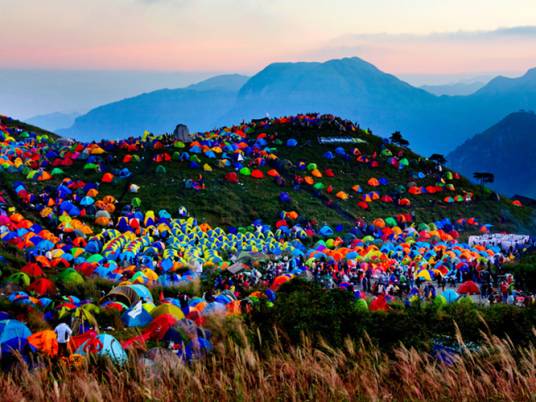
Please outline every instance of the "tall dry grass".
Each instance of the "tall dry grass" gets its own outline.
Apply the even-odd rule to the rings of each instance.
[[[137,356],[132,356],[125,368],[117,368],[111,365],[88,365],[75,371],[43,361],[41,369],[21,369],[0,376],[0,399],[7,401],[177,401],[271,401],[275,400],[346,401],[392,400],[431,401],[525,401],[536,400],[536,351],[534,347],[517,347],[508,340],[487,336],[484,344],[478,352],[467,349],[450,365],[440,362],[431,355],[401,346],[388,355],[365,339],[355,342],[347,340],[342,349],[332,349],[326,344],[314,348],[306,338],[300,346],[286,347],[279,341],[268,353],[262,354],[253,347],[242,330],[233,340],[229,337],[218,343],[213,353],[203,360],[189,365],[181,364],[163,355],[154,366],[149,367],[140,362]]]

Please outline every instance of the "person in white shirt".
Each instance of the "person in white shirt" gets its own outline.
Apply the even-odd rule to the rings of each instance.
[[[58,345],[58,353],[59,357],[68,355],[68,343],[72,334],[72,330],[66,323],[62,322],[57,326],[54,331],[56,334]]]

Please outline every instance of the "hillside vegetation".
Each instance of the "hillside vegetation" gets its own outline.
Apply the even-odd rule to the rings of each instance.
[[[116,175],[112,182],[99,184],[101,192],[115,196],[118,200],[117,211],[137,199],[143,200],[143,208],[157,211],[165,209],[174,213],[182,206],[186,207],[190,214],[213,225],[228,226],[248,226],[255,218],[270,223],[282,218],[281,211],[296,211],[302,219],[315,220],[320,224],[352,226],[356,220],[363,218],[368,221],[378,218],[395,217],[401,214],[413,214],[416,221],[429,223],[446,218],[454,220],[474,218],[479,222],[494,225],[497,230],[532,232],[534,228],[531,208],[515,208],[507,198],[497,202],[496,195],[446,170],[440,171],[435,163],[338,118],[331,118],[319,125],[302,115],[302,118],[260,120],[226,130],[222,129],[197,135],[195,144],[184,144],[170,136],[154,137],[152,146],[134,139],[129,142],[137,145],[132,152],[115,147],[114,152],[108,155],[108,170]],[[261,179],[241,174],[238,167],[224,166],[223,160],[232,161],[233,154],[207,154],[210,140],[216,147],[230,142],[224,135],[232,131],[244,132],[243,142],[252,146],[257,145],[266,155],[246,161],[245,167],[251,171],[257,169],[265,176]],[[89,182],[100,182],[104,172],[84,169],[87,161],[78,159],[73,165],[63,167],[64,174],[52,177],[49,182],[28,181],[38,191],[46,185],[59,184],[64,177],[79,178]],[[25,178],[19,174],[3,175],[8,184]],[[237,173],[238,183],[229,182],[224,176],[233,172]],[[318,138],[336,138],[333,144],[320,143]],[[349,138],[355,143],[337,144],[337,138]],[[203,189],[189,188],[191,183],[197,184],[202,177]],[[191,148],[200,143],[205,151],[193,152]],[[129,192],[131,183],[140,187],[137,193]],[[126,168],[129,172],[128,177],[121,177],[120,170]],[[282,201],[280,193],[287,193],[289,200]],[[269,176],[269,171],[277,171],[278,178]],[[103,148],[114,143],[103,142]],[[131,160],[125,164],[127,154]]]

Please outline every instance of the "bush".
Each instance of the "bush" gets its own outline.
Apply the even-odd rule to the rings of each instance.
[[[509,272],[513,273],[517,288],[518,287],[524,290],[531,292],[536,292],[536,255],[532,253],[521,258],[518,263],[509,264],[504,268]]]
[[[339,289],[327,290],[314,283],[298,280],[294,280],[282,286],[272,309],[263,304],[256,309],[249,320],[250,325],[261,333],[264,339],[275,340],[274,328],[280,330],[291,344],[300,343],[302,335],[306,335],[318,344],[320,339],[326,340],[331,346],[342,347],[345,338],[359,339],[367,334],[375,344],[386,350],[392,350],[402,342],[405,346],[428,350],[438,337],[455,337],[458,327],[464,339],[473,342],[481,342],[484,334],[510,337],[516,344],[527,344],[535,339],[532,329],[536,327],[536,307],[523,308],[507,305],[494,305],[487,307],[480,307],[473,303],[461,302],[444,306],[440,306],[429,303],[418,303],[402,309],[396,308],[386,313],[363,311],[356,308],[352,293]]]
[[[121,318],[121,313],[117,310],[113,308],[105,308],[100,311],[97,316],[97,321],[101,330],[110,327],[114,328],[116,331],[124,329],[124,324]]]

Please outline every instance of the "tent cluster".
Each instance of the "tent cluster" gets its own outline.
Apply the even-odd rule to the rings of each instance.
[[[469,228],[485,231],[490,229],[473,218],[452,221],[446,218],[430,224],[417,224],[405,208],[395,215],[367,222],[361,221],[351,228],[333,227],[304,220],[293,207],[289,188],[301,187],[346,203],[353,198],[360,208],[368,209],[373,202],[393,203],[408,208],[417,197],[439,193],[449,194],[443,202],[471,202],[472,194],[456,190],[454,182],[461,178],[448,171],[421,172],[417,161],[408,158],[402,150],[394,152],[385,143],[376,151],[367,153],[362,143],[352,144],[351,150],[338,146],[319,157],[321,162],[301,161],[295,164],[278,157],[277,147],[298,148],[301,140],[266,133],[271,125],[308,125],[337,124],[354,133],[356,127],[344,121],[314,114],[259,121],[195,135],[192,142],[185,143],[172,136],[155,136],[146,132],[142,137],[88,144],[60,140],[0,124],[0,171],[12,175],[7,194],[0,195],[0,243],[24,255],[25,264],[3,277],[10,303],[27,307],[40,314],[51,327],[56,320],[68,318],[77,325],[70,349],[78,356],[93,354],[109,357],[120,365],[126,361],[125,349],[137,347],[151,341],[165,341],[176,345],[177,352],[189,360],[211,350],[210,334],[202,328],[209,317],[244,314],[261,299],[273,302],[280,287],[295,276],[315,276],[320,266],[329,266],[334,273],[346,269],[360,270],[376,277],[400,271],[410,275],[412,280],[430,281],[440,277],[462,281],[471,267],[482,266],[500,255],[501,249],[459,242],[459,231]],[[142,161],[154,164],[154,174],[167,175],[166,165],[181,163],[200,172],[185,182],[185,187],[202,191],[205,187],[204,174],[220,174],[224,182],[234,185],[244,180],[272,180],[284,189],[274,196],[286,209],[272,226],[256,219],[249,227],[215,227],[182,213],[178,217],[165,210],[142,209],[142,199],[134,197],[125,205],[105,190],[121,184],[132,193],[140,192],[140,186],[131,182],[133,165]],[[3,353],[35,351],[51,356],[57,356],[58,348],[54,332],[48,329],[32,333],[26,324],[7,313],[0,322],[0,343]],[[372,169],[385,166],[408,179],[407,184],[396,184],[388,177],[371,177],[349,188],[337,188],[337,162],[354,164]],[[153,298],[151,288],[182,286],[197,282],[209,268],[219,275],[208,298]],[[97,316],[108,309],[118,311],[124,326],[141,328],[139,335],[121,342],[109,334],[99,332]],[[103,279],[115,285],[111,291],[99,299],[81,300],[72,293],[90,279]],[[391,298],[382,296],[366,301],[366,295],[356,294],[357,304],[374,311],[388,309]],[[275,272],[262,269],[266,261],[286,261],[285,268]],[[457,293],[475,293],[479,289],[464,281]],[[337,285],[343,288],[350,286],[345,280],[338,280]],[[249,284],[254,281],[265,290],[256,290]],[[444,296],[447,303],[457,298]]]

